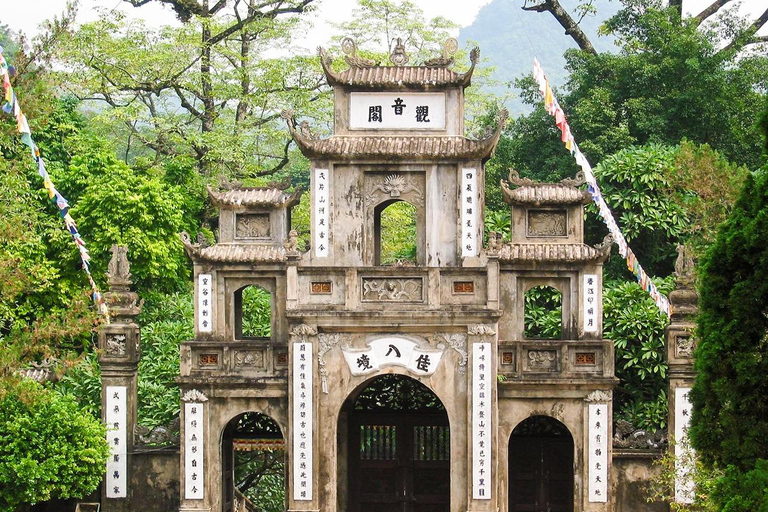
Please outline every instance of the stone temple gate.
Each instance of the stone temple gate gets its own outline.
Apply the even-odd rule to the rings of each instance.
[[[495,130],[476,141],[464,137],[464,95],[479,55],[475,49],[467,73],[450,70],[456,41],[449,41],[443,56],[419,66],[407,66],[408,57],[399,43],[386,67],[358,57],[352,40],[343,41],[348,70],[336,73],[322,50],[322,64],[334,94],[334,135],[320,140],[286,114],[293,140],[310,160],[311,238],[309,251],[299,252],[296,233],[290,230],[291,209],[300,196],[277,188],[210,190],[210,196],[220,211],[219,242],[211,247],[184,241],[195,268],[195,338],[181,348],[181,510],[227,512],[244,506],[233,486],[232,453],[255,445],[284,447],[287,509],[314,511],[536,511],[567,512],[611,510],[611,395],[615,384],[612,342],[602,339],[602,266],[611,245],[592,247],[583,242],[583,206],[590,201],[577,178],[553,184],[534,183],[511,174],[502,191],[511,212],[511,241],[484,235],[485,162],[491,157],[507,115],[499,112]],[[412,213],[414,253],[407,262],[388,263],[386,254],[387,208],[403,201]],[[254,291],[270,296],[271,322],[269,331],[255,332],[248,310]],[[546,297],[556,320],[546,327],[525,324],[525,312],[533,295]],[[238,420],[255,415],[268,420],[270,427],[257,440],[238,435]]]

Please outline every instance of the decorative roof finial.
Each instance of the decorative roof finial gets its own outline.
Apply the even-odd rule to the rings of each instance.
[[[347,37],[342,40],[341,45],[342,52],[345,54],[345,60],[350,67],[373,67],[376,63],[372,60],[363,58],[357,55],[357,51],[356,44],[353,39]]]
[[[401,38],[397,38],[395,47],[389,58],[390,62],[396,66],[403,66],[408,63],[409,57],[406,52]]]
[[[118,287],[116,288],[128,287],[131,283],[130,264],[127,258],[127,247],[113,244],[111,248],[112,253],[112,257],[108,265],[107,277],[111,288]]]
[[[454,38],[449,38],[444,42],[442,56],[425,61],[423,65],[430,67],[448,67],[454,63],[454,56],[458,49],[458,41]]]

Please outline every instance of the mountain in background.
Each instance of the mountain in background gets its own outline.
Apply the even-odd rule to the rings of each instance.
[[[510,96],[506,103],[512,115],[530,112],[530,106],[523,104],[519,97],[519,91],[514,86],[514,80],[532,72],[534,56],[538,59],[547,74],[551,84],[556,87],[564,86],[567,76],[563,54],[566,50],[577,46],[571,37],[564,34],[564,30],[549,12],[540,13],[521,10],[524,0],[494,0],[480,10],[473,24],[460,30],[459,41],[462,47],[471,42],[480,46],[482,64],[496,67],[492,78],[501,84],[487,88],[502,97]],[[584,17],[580,25],[598,52],[617,50],[612,36],[598,36],[598,29],[604,21],[615,14],[621,6],[618,1],[596,0],[597,15]],[[577,20],[574,10],[579,0],[561,0],[561,5]]]

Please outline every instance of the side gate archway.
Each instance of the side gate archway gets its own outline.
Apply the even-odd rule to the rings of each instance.
[[[347,512],[450,512],[450,426],[445,408],[437,396],[422,383],[406,376],[393,374],[379,376],[366,383],[361,391],[347,400],[340,416],[339,432],[347,431],[346,440],[340,439],[340,456],[346,453],[347,475],[338,475],[347,481]]]
[[[258,510],[266,512],[281,512],[285,510],[285,442],[280,427],[270,416],[255,412],[245,412],[229,421],[222,434],[222,511],[233,512],[243,510]]]
[[[516,426],[510,438],[508,455],[509,465],[509,512],[574,512],[574,472],[573,459],[574,445],[572,436],[564,424],[553,418],[545,416],[532,416]]]

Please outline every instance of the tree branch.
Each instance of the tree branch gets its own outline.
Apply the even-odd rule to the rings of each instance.
[[[213,45],[225,39],[234,33],[241,30],[247,25],[260,18],[274,18],[282,14],[287,14],[294,13],[296,14],[304,12],[305,7],[315,0],[302,0],[297,6],[282,8],[277,8],[267,12],[262,12],[257,10],[252,14],[247,17],[242,19],[209,39],[208,44]]]
[[[551,13],[558,22],[565,30],[565,34],[570,36],[577,44],[581,50],[586,51],[593,54],[597,54],[596,50],[586,35],[575,21],[565,9],[560,5],[559,0],[545,0],[538,4],[529,6],[525,5],[521,9],[528,11],[542,12],[547,11]]]
[[[768,21],[768,9],[766,9],[758,18],[754,20],[752,24],[739,35],[734,38],[731,42],[717,53],[732,51],[735,47],[740,49],[747,45],[766,41],[765,36],[755,36],[756,32],[762,28]]]
[[[719,11],[722,7],[734,0],[715,0],[714,2],[699,13],[695,18],[697,21],[698,26],[708,18]]]

